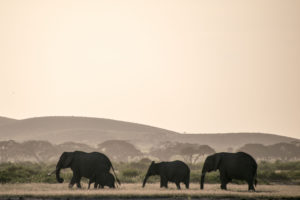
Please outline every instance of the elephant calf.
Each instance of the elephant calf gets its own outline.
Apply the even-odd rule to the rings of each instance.
[[[56,170],[55,170],[57,182],[61,183],[65,180],[60,177],[60,171],[61,169],[70,168],[73,172],[73,176],[70,181],[69,188],[72,188],[75,183],[76,183],[77,187],[81,189],[81,185],[80,182],[82,177],[84,177],[90,179],[99,171],[109,173],[110,169],[111,169],[115,176],[118,183],[121,184],[115,173],[114,169],[111,162],[107,156],[103,154],[98,152],[94,152],[88,153],[80,151],[76,151],[72,152],[66,152],[62,153],[56,166]]]
[[[190,169],[189,168],[184,162],[180,161],[176,160],[178,161],[169,162],[165,162],[155,163],[153,160],[150,166],[143,182],[143,187],[145,187],[146,182],[149,176],[155,175],[159,175],[160,177],[160,187],[163,187],[168,188],[168,181],[173,182],[175,182],[177,189],[180,189],[180,182],[184,183],[187,189],[189,188],[190,173]]]
[[[99,188],[104,188],[104,186],[108,186],[110,188],[115,188],[115,180],[114,176],[110,173],[97,173],[93,176],[94,177],[89,180],[88,189],[90,188],[90,184],[94,182],[95,182],[94,186],[95,190],[99,185]]]
[[[237,153],[218,153],[208,156],[205,161],[202,171],[201,180],[201,184],[200,188],[203,189],[204,184],[204,180],[206,172],[209,172],[219,170],[220,174],[221,185],[221,189],[227,190],[227,184],[233,180],[231,179],[245,180],[248,184],[248,190],[252,190],[255,191],[253,184],[256,186],[257,180],[256,182],[257,170],[257,164],[255,160],[250,155],[243,152],[239,152]]]

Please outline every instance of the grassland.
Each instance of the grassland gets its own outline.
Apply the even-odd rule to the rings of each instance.
[[[26,197],[27,198],[50,198],[54,199],[61,198],[74,198],[78,199],[83,198],[99,199],[104,198],[145,198],[149,199],[162,198],[184,198],[188,199],[193,198],[205,198],[226,199],[230,198],[239,199],[300,199],[300,186],[292,185],[258,185],[255,192],[248,192],[247,185],[228,184],[228,191],[221,190],[218,184],[206,184],[204,190],[199,190],[199,184],[191,184],[190,189],[177,190],[174,184],[169,184],[169,189],[161,189],[157,183],[153,184],[147,184],[145,188],[141,188],[141,184],[136,183],[132,184],[123,184],[116,189],[97,189],[99,190],[92,189],[88,190],[86,182],[82,184],[83,188],[81,189],[68,189],[68,183],[58,184],[34,183],[26,184],[2,184],[0,188],[0,198]]]
[[[51,164],[35,163],[2,163],[0,166],[0,183],[57,183],[55,176],[47,176],[47,174],[55,169],[55,163]],[[257,174],[258,183],[262,185],[275,184],[287,184],[300,185],[300,161],[292,162],[277,161],[273,163],[269,162],[260,162],[258,165],[258,176]],[[145,175],[151,161],[145,161],[147,162],[139,161],[141,162],[125,163],[114,163],[114,167],[116,170],[118,176],[122,183],[141,183]],[[203,163],[190,165],[191,173],[190,181],[193,183],[198,183],[200,179],[201,171]],[[216,184],[220,182],[219,173],[217,172],[207,173],[205,180],[206,183]],[[62,170],[61,176],[68,182],[72,176],[72,172],[69,168],[68,170]],[[159,181],[159,177],[152,177],[147,181],[154,183]],[[233,181],[237,184],[239,183],[243,184],[244,182]]]
[[[228,185],[228,190],[224,191],[220,189],[219,173],[217,172],[207,174],[205,181],[205,189],[200,191],[199,185],[202,163],[194,165],[190,165],[191,171],[191,184],[189,190],[183,189],[178,191],[173,183],[169,183],[169,189],[160,189],[158,184],[159,180],[158,176],[149,178],[148,183],[145,188],[140,187],[150,162],[122,163],[114,163],[115,169],[117,169],[117,174],[122,183],[120,187],[114,190],[110,189],[96,190],[87,190],[87,178],[82,178],[82,182],[83,189],[68,189],[68,183],[72,175],[71,169],[62,170],[61,175],[66,181],[62,184],[58,184],[54,175],[47,177],[47,173],[55,169],[55,164],[19,163],[6,163],[0,164],[0,200],[10,198],[15,198],[24,197],[34,199],[55,199],[59,198],[66,199],[70,198],[83,199],[89,198],[92,199],[108,198],[112,199],[120,198],[151,199],[166,198],[173,199],[174,197],[184,199],[220,199],[224,200],[233,199],[290,199],[300,199],[300,162],[287,162],[279,161],[274,163],[268,162],[260,162],[258,165],[258,185],[255,192],[248,192],[246,182],[236,181]]]

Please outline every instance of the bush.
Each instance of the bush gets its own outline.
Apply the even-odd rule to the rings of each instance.
[[[211,173],[206,173],[205,178],[205,183],[220,183],[220,177],[219,172],[209,172]]]
[[[122,175],[125,177],[135,177],[139,175],[139,171],[138,171],[134,169],[127,169],[123,171],[122,170]]]
[[[4,163],[0,164],[0,183],[28,183],[32,182],[53,183],[57,183],[55,175],[49,176],[47,174],[55,169],[55,165],[39,164],[26,162],[24,163]],[[258,172],[257,176],[258,184],[270,184],[274,182],[281,183],[300,184],[300,162],[284,162],[278,161],[274,163],[264,162],[258,163]],[[143,162],[125,163],[114,163],[113,165],[121,182],[128,183],[142,183],[149,166],[149,160],[144,160]],[[189,165],[191,170],[190,177],[190,182],[195,183],[200,183],[201,173],[203,164],[192,164],[194,165]],[[220,183],[219,172],[206,173],[205,183]],[[69,169],[61,170],[61,177],[65,179],[66,182],[69,182],[72,176],[72,171]],[[148,179],[148,183],[160,182],[160,176],[153,176]],[[233,183],[246,183],[243,181],[233,180]],[[87,181],[84,177],[81,181]]]
[[[6,183],[7,183],[11,182],[12,178],[7,171],[0,171],[0,183],[3,183],[1,184]]]
[[[199,183],[200,181],[201,175],[201,171],[199,170],[195,171],[191,171],[190,174],[190,182],[195,183]]]

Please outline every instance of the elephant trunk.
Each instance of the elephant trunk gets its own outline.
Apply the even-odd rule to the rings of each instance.
[[[142,187],[145,187],[146,182],[149,176],[148,174],[147,174],[144,179]]]
[[[62,168],[57,167],[56,170],[56,178],[59,183],[63,183],[64,181],[64,179],[60,177],[60,169]]]
[[[202,172],[201,178],[200,189],[203,189],[204,187],[204,186],[205,172]]]

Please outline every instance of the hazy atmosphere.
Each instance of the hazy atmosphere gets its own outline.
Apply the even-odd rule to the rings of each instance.
[[[54,1],[8,1],[0,0],[0,104],[1,116],[19,119],[42,116],[81,116],[106,118],[141,123],[180,132],[195,133],[250,132],[262,132],[300,138],[300,54],[300,1],[281,0],[223,1],[176,1],[172,0],[132,1],[79,1],[64,0]]]

